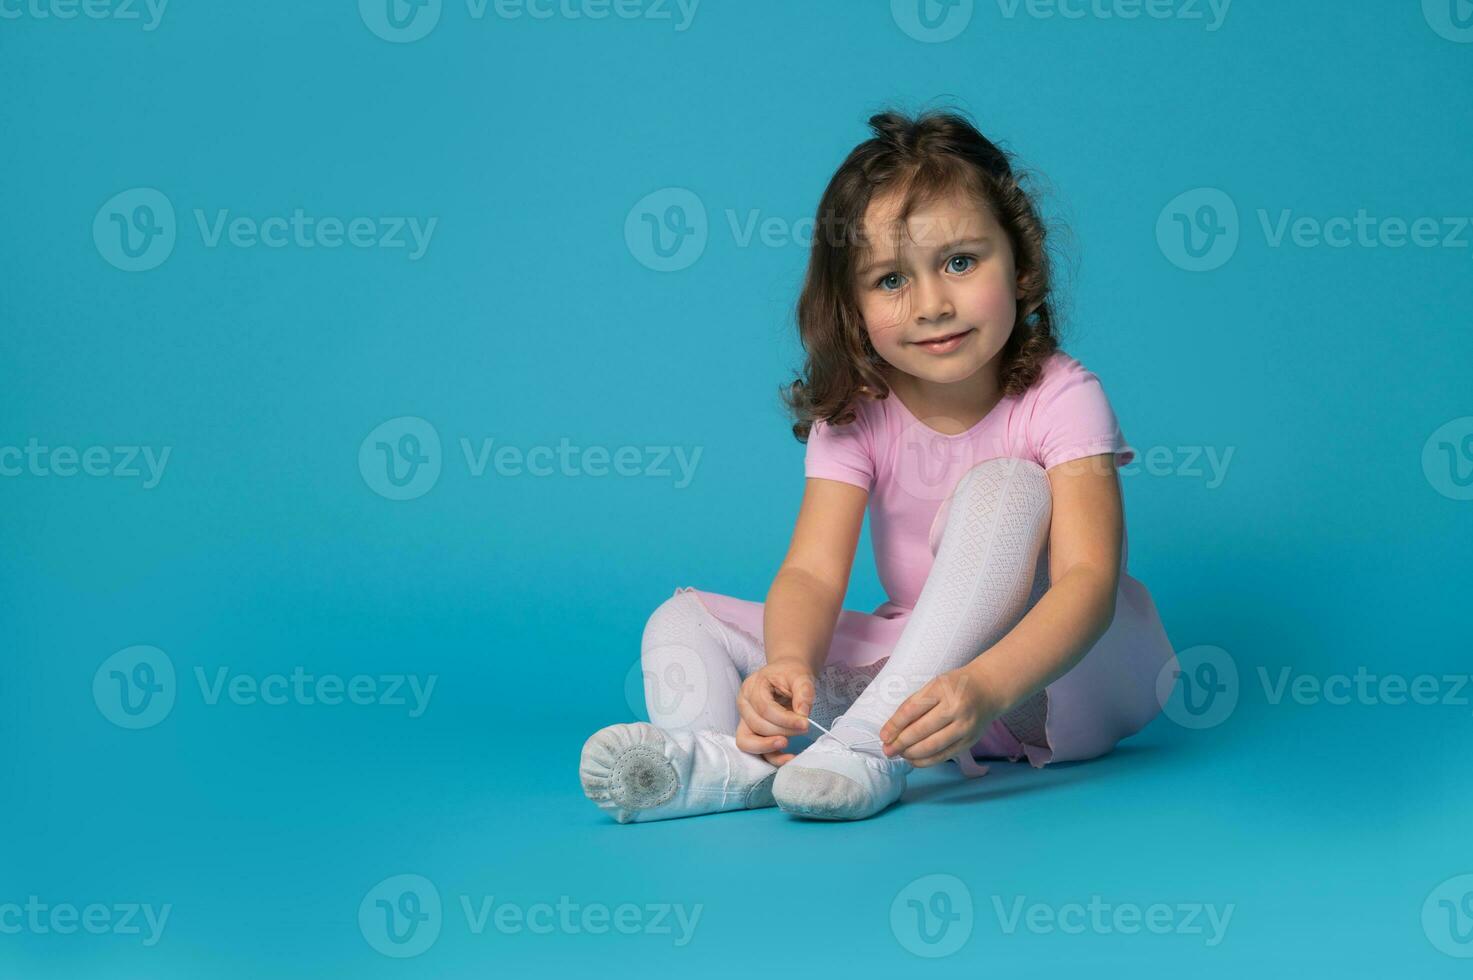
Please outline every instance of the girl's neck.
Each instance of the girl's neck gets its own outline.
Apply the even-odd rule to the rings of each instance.
[[[995,358],[967,379],[957,382],[945,383],[928,381],[887,365],[884,374],[892,389],[916,418],[941,422],[947,434],[964,432],[976,425],[1002,400],[999,365],[1000,358]]]

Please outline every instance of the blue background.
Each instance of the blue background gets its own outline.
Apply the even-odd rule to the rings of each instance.
[[[578,976],[896,974],[1019,976],[1072,965],[1100,975],[1464,976],[1468,963],[1438,951],[1420,916],[1433,889],[1472,870],[1469,704],[1271,703],[1258,675],[1467,673],[1473,503],[1441,491],[1421,463],[1435,429],[1473,414],[1473,234],[1458,247],[1271,246],[1258,216],[1473,216],[1473,45],[1438,34],[1435,4],[1234,3],[1217,31],[1201,20],[1044,16],[979,1],[954,39],[923,42],[885,2],[701,2],[692,19],[473,17],[462,0],[447,0],[432,31],[409,44],[378,37],[352,3],[171,3],[153,31],[137,20],[39,17],[33,0],[0,23],[0,269],[0,446],[172,446],[163,479],[19,474],[2,478],[4,679],[0,687],[0,902],[171,904],[164,936],[0,934],[0,974],[19,977],[487,977],[542,967]],[[1242,676],[1238,706],[1222,724],[1195,732],[1163,716],[1108,758],[1038,771],[1006,763],[975,783],[946,768],[917,775],[904,805],[858,825],[808,824],[773,810],[619,827],[582,798],[575,771],[581,741],[600,726],[636,717],[625,690],[645,619],[680,584],[761,600],[783,555],[802,491],[802,457],[775,395],[801,362],[791,315],[807,256],[802,243],[739,244],[728,220],[810,218],[826,181],[877,109],[959,106],[1038,173],[1065,252],[1066,349],[1101,377],[1132,446],[1233,448],[1222,484],[1179,472],[1124,476],[1132,573],[1150,588],[1176,649],[1223,648]],[[682,903],[703,908],[688,946],[661,935],[471,932],[460,895],[512,903]],[[1196,902],[1235,907],[1219,946],[1194,935],[1003,931],[993,902],[1087,903],[1094,894],[1115,905]],[[435,216],[429,249],[206,246],[192,212],[263,218]],[[194,670],[262,677],[300,667],[315,675],[437,674],[430,706],[207,703]],[[470,474],[459,445],[700,447],[695,477]],[[358,904],[382,879],[423,874],[445,901],[440,937],[413,960],[380,956],[358,926]],[[173,710],[136,732],[111,723],[91,687],[103,660],[138,643],[158,647],[178,671]],[[439,481],[412,501],[377,494],[357,459],[369,431],[402,415],[424,418],[443,441]],[[114,194],[156,188],[178,212],[176,246],[155,269],[123,272],[94,241],[92,223]],[[657,272],[625,244],[625,221],[644,196],[673,186],[694,192],[710,220],[704,251],[683,269]],[[906,885],[933,872],[957,876],[976,908],[972,932],[954,955],[922,959],[889,912]],[[1216,269],[1184,270],[1155,235],[1169,201],[1201,187],[1223,191],[1238,209],[1239,245]],[[882,600],[864,540],[846,605],[868,611]]]

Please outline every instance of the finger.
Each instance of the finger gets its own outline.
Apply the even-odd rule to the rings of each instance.
[[[742,721],[739,725],[734,739],[738,748],[745,753],[760,756],[787,748],[787,739],[781,736],[769,737],[756,736]]]
[[[771,721],[758,709],[758,705],[768,701],[772,698],[771,683],[765,678],[758,677],[749,684],[743,684],[741,692],[737,697],[737,712],[756,735],[782,735],[786,734],[782,726]]]
[[[782,737],[784,733],[757,713],[751,702],[744,697],[739,699],[738,706],[741,723],[745,725],[752,735],[765,741],[770,741],[775,737],[782,739],[781,743],[776,747],[783,747],[786,743],[786,739]]]
[[[809,717],[816,694],[815,685],[810,678],[803,677],[796,680],[793,686],[794,690],[791,698],[794,714],[803,719],[803,728],[806,733],[807,727],[806,719]]]
[[[902,753],[903,758],[917,765],[919,760],[932,757],[957,741],[963,735],[960,723],[949,723],[938,728],[927,737],[916,740],[911,746]]]
[[[933,706],[931,710],[917,718],[904,728],[888,743],[884,745],[885,753],[892,758],[906,754],[911,747],[941,730],[953,721],[949,713],[939,706]]]
[[[935,754],[926,757],[914,763],[918,768],[930,767],[953,758],[963,752],[969,752],[972,742],[967,736],[963,735]]]
[[[796,757],[795,753],[768,753],[763,755],[764,760],[775,766],[782,766]]]
[[[807,730],[807,720],[793,711],[778,704],[772,695],[773,689],[770,685],[765,685],[767,696],[763,696],[763,691],[759,690],[758,697],[751,702],[752,707],[768,724],[773,733],[790,734],[804,734]]]
[[[918,691],[906,698],[881,728],[879,732],[882,741],[889,742],[914,721],[929,712],[939,701],[929,683]]]

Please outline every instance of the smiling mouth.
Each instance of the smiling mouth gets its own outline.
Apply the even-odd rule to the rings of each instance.
[[[972,332],[976,328],[970,328],[940,337],[921,341],[911,342],[924,347],[934,347],[943,346]]]

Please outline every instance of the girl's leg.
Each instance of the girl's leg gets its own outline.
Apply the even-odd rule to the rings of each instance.
[[[1041,549],[1046,541],[1052,501],[1046,472],[1032,462],[1007,457],[983,462],[963,475],[953,492],[935,561],[889,661],[846,713],[819,740],[778,771],[773,790],[778,804],[787,812],[828,819],[858,819],[874,815],[901,796],[911,764],[903,759],[886,759],[877,731],[906,698],[938,675],[962,666],[1005,636],[1027,611]]]
[[[749,632],[712,614],[694,589],[680,589],[656,609],[646,624],[641,645],[646,704],[651,721],[608,726],[586,740],[579,771],[586,795],[620,822],[639,822],[774,805],[770,789],[776,769],[760,757],[741,752],[733,739],[739,718],[736,701],[742,679],[766,663],[762,644]],[[850,661],[866,647],[849,639],[861,614],[845,611],[846,629],[837,631],[831,664],[819,676],[812,714],[821,724],[830,724],[850,706],[881,665],[854,666]],[[744,618],[755,618],[760,629],[761,605],[707,594],[707,598],[741,609]]]

